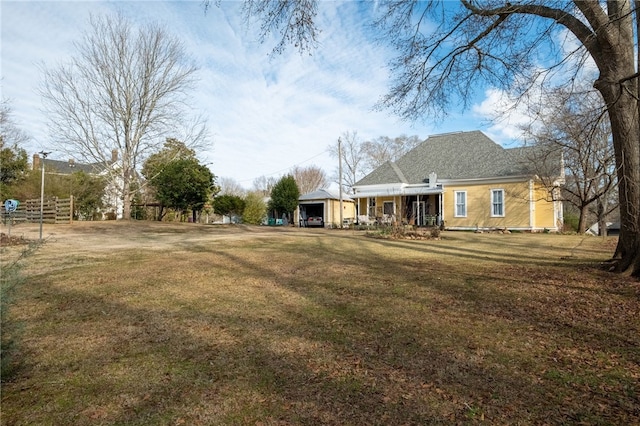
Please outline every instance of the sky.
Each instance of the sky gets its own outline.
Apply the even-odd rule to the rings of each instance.
[[[494,123],[488,122],[499,100],[499,93],[487,87],[467,111],[452,110],[443,121],[436,123],[425,120],[415,123],[402,121],[390,111],[375,110],[374,106],[389,88],[390,76],[386,66],[393,54],[391,50],[376,43],[371,36],[366,13],[353,1],[320,1],[319,22],[322,29],[317,50],[303,56],[292,47],[278,56],[269,55],[277,39],[260,43],[256,30],[243,23],[239,1],[225,1],[205,13],[200,0],[167,2],[145,1],[1,1],[0,6],[1,35],[0,62],[2,98],[10,101],[13,120],[33,138],[25,148],[30,155],[40,151],[53,151],[49,158],[65,160],[67,155],[52,148],[40,97],[37,92],[42,80],[41,69],[55,67],[67,61],[77,53],[73,44],[88,28],[89,16],[122,12],[135,23],[156,22],[166,25],[170,33],[179,37],[199,68],[197,89],[192,95],[190,108],[207,120],[210,137],[198,157],[217,176],[233,179],[246,188],[251,188],[254,180],[262,176],[279,178],[295,167],[317,166],[331,177],[337,168],[337,160],[329,155],[327,148],[346,132],[357,132],[359,139],[366,140],[381,136],[418,135],[422,140],[433,134],[461,131],[482,130],[495,141],[505,146],[517,145],[515,124],[508,121]]]

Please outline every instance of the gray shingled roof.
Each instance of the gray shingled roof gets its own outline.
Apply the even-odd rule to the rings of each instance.
[[[500,177],[531,174],[528,168],[523,166],[528,148],[505,149],[493,141],[480,131],[452,133],[432,136],[393,163],[387,162],[356,183],[355,186],[391,183],[400,183],[417,184],[426,182],[430,173],[435,172],[438,179],[466,179]]]
[[[83,164],[76,162],[64,161],[49,159],[43,159],[45,168],[54,169],[57,173],[64,174],[72,174],[76,172],[82,171],[88,174],[98,174],[102,172],[106,168],[104,163]]]

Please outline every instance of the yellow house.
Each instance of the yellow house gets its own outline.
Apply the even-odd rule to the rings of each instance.
[[[505,149],[479,131],[443,134],[432,136],[395,162],[388,162],[379,167],[355,184],[353,198],[355,202],[359,222],[368,222],[406,224],[421,226],[438,226],[454,230],[503,229],[530,231],[560,231],[563,223],[562,203],[557,196],[559,184],[563,183],[564,174],[561,157],[553,165],[553,175],[542,178],[531,171],[542,167],[531,167],[531,147]],[[550,188],[544,185],[550,176],[554,182]]]

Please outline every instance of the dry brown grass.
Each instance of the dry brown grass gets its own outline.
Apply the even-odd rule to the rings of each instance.
[[[10,377],[2,377],[2,424],[257,425],[492,424],[640,424],[640,289],[637,281],[599,271],[598,264],[610,255],[616,241],[559,235],[443,233],[440,241],[382,240],[366,238],[364,232],[134,223],[101,223],[47,228],[48,241],[22,262],[22,282],[14,291],[6,332],[15,342]]]

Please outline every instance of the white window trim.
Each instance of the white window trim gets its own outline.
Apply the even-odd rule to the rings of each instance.
[[[454,191],[454,217],[467,217],[468,207],[468,202],[467,191]],[[464,211],[462,215],[458,215],[458,194],[464,194],[464,205],[463,203]]]
[[[505,198],[505,190],[502,188],[494,188],[490,190],[491,198],[491,203],[490,207],[491,211],[491,217],[505,217],[506,213]],[[494,197],[496,192],[500,191],[502,195],[501,206],[502,214],[495,214],[494,204],[498,204],[495,201]]]

